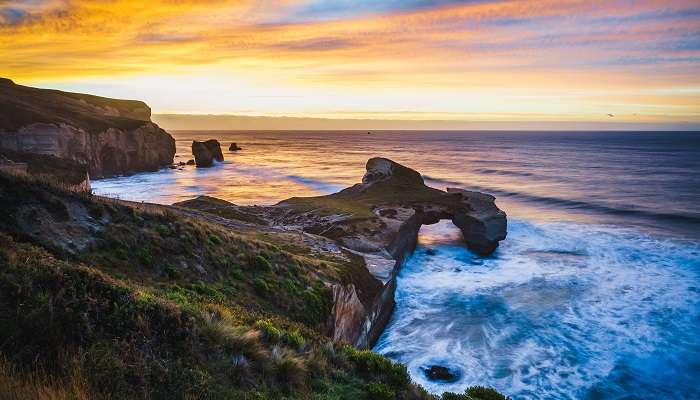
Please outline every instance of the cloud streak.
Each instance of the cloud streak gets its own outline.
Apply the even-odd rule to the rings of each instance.
[[[231,85],[253,91],[261,85],[275,85],[279,90],[266,89],[271,96],[298,95],[288,104],[275,104],[269,112],[295,111],[304,102],[311,113],[331,111],[317,108],[329,101],[308,96],[371,96],[370,111],[389,112],[415,107],[414,112],[439,112],[419,101],[405,101],[405,95],[439,96],[462,102],[460,112],[497,112],[518,108],[513,99],[535,96],[539,114],[549,113],[548,108],[560,108],[563,104],[547,105],[553,97],[569,93],[582,94],[564,103],[567,117],[578,108],[582,116],[606,118],[609,109],[620,119],[637,107],[641,113],[667,105],[667,114],[686,120],[700,121],[697,96],[684,94],[679,89],[700,87],[700,5],[695,1],[594,1],[516,0],[494,1],[420,0],[379,2],[342,0],[234,1],[165,0],[97,2],[84,0],[0,1],[0,74],[25,82],[79,82],[102,80],[118,75],[128,78],[172,75],[173,79],[207,73],[219,80],[219,85]],[[184,100],[181,106],[167,105],[172,110],[192,110],[199,107]],[[640,94],[649,90],[666,93],[648,99]],[[602,92],[615,94],[629,100],[600,96]],[[482,104],[475,103],[480,95],[488,100]],[[530,109],[532,104],[519,104],[520,109]],[[453,94],[462,90],[462,97]]]

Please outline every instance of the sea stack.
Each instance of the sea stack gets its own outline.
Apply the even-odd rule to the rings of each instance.
[[[231,145],[229,147],[229,151],[235,151],[242,150],[242,148],[237,145],[237,143],[233,142],[235,143],[231,143]]]
[[[221,149],[220,144],[216,139],[211,139],[203,142],[197,141],[192,141],[192,153],[195,158],[195,163],[197,167],[212,167],[214,159],[219,162],[225,161]]]

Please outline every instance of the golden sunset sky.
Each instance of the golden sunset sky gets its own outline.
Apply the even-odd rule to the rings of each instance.
[[[548,123],[562,121],[583,126],[592,123],[650,124],[656,126],[700,126],[700,3],[696,1],[573,1],[341,0],[217,1],[170,0],[134,1],[0,0],[0,75],[21,84],[146,101],[157,114],[231,114],[235,115],[408,120],[430,120],[505,123],[509,122]]]

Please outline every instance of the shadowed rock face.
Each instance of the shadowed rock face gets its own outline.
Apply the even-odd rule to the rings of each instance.
[[[138,101],[112,99],[84,94],[34,88],[18,85],[7,79],[0,79],[0,147],[20,152],[49,155],[72,160],[87,164],[90,176],[94,178],[106,177],[138,171],[153,171],[172,163],[175,151],[174,139],[150,120],[150,109],[145,103]]]

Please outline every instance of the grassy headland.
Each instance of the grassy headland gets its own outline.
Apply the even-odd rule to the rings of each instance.
[[[0,399],[42,398],[51,399],[429,399],[433,397],[411,383],[405,367],[373,353],[330,341],[325,335],[333,301],[330,284],[352,282],[362,288],[363,296],[371,297],[378,289],[350,259],[341,255],[315,256],[299,242],[286,246],[289,236],[249,231],[236,231],[182,214],[169,207],[143,209],[81,193],[65,191],[38,181],[0,175],[0,394]],[[446,395],[445,399],[500,399],[499,394],[473,389],[470,394]]]

